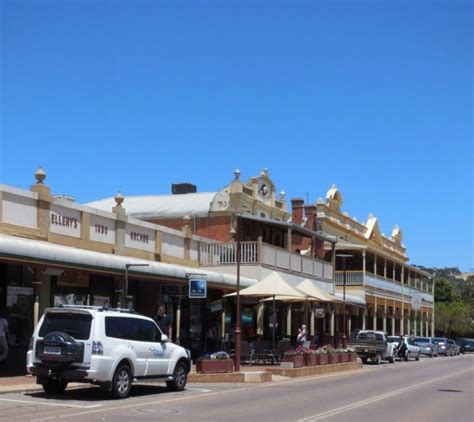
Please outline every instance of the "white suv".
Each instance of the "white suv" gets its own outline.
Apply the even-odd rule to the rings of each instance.
[[[115,399],[128,397],[133,381],[141,379],[161,379],[165,381],[168,388],[175,391],[184,390],[191,365],[190,353],[182,347],[171,343],[152,319],[125,309],[110,309],[103,307],[81,306],[70,305],[46,309],[33,334],[27,356],[27,371],[37,376],[37,383],[42,385],[44,390],[49,393],[60,393],[65,390],[69,381],[93,383],[110,392]]]

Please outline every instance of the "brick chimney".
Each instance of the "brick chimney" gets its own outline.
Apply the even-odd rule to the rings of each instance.
[[[304,206],[304,210],[306,217],[306,223],[305,227],[308,228],[312,230],[316,230],[316,206],[314,205],[306,205]]]
[[[303,221],[304,199],[300,198],[293,198],[291,199],[292,209],[292,220],[293,224],[301,225]]]

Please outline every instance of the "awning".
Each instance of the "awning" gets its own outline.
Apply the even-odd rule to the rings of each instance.
[[[0,234],[0,258],[40,264],[56,267],[102,271],[123,274],[125,270],[125,264],[148,264],[148,266],[129,268],[130,275],[141,275],[147,277],[159,277],[173,279],[185,280],[188,273],[199,273],[206,274],[208,282],[215,284],[226,285],[236,287],[236,277],[232,275],[206,271],[196,268],[164,263],[148,260],[104,253],[80,249],[39,240],[35,240]],[[241,277],[240,282],[243,287],[251,286],[257,282],[253,279]]]
[[[339,303],[342,301],[332,294],[323,290],[319,287],[312,281],[308,279],[305,279],[294,286],[297,288],[297,289],[307,295],[317,299],[322,302],[326,302]]]
[[[282,277],[280,273],[274,271],[255,284],[240,291],[239,290],[239,295],[253,297],[274,297],[278,296],[298,298],[304,300],[306,296],[301,292],[293,287]],[[236,293],[232,293],[224,296],[236,296]]]
[[[347,303],[358,306],[360,306],[364,307],[366,303],[364,299],[358,296],[352,295],[346,293],[345,298]],[[336,292],[335,294],[337,298],[341,299],[342,301],[343,297],[343,293],[341,292]]]

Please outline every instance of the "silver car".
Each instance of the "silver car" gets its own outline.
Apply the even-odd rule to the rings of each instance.
[[[449,344],[447,339],[443,337],[437,337],[432,340],[437,344],[438,348],[438,353],[439,355],[452,356],[454,355],[454,348],[453,346]]]
[[[420,359],[420,349],[414,342],[412,338],[405,336],[403,337],[406,348],[404,359],[404,360],[408,361],[411,358],[418,360]],[[392,336],[388,337],[389,342],[393,343],[397,348],[400,342],[400,337],[396,336]]]
[[[419,347],[420,351],[420,354],[425,355],[427,355],[431,357],[437,357],[439,353],[438,350],[438,346],[433,340],[431,337],[415,337],[413,340],[415,345]]]

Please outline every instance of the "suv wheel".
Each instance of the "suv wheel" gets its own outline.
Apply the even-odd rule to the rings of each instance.
[[[48,378],[42,382],[42,386],[45,392],[51,394],[60,394],[64,392],[68,384],[68,382],[63,380],[58,380],[50,378]]]
[[[187,380],[187,365],[183,362],[178,362],[175,368],[173,376],[175,380],[166,382],[167,388],[173,391],[181,391],[185,388]]]
[[[128,365],[122,365],[117,368],[112,381],[112,388],[111,392],[113,397],[117,399],[122,399],[128,397],[129,393],[130,393],[132,380],[131,375],[131,371]]]

